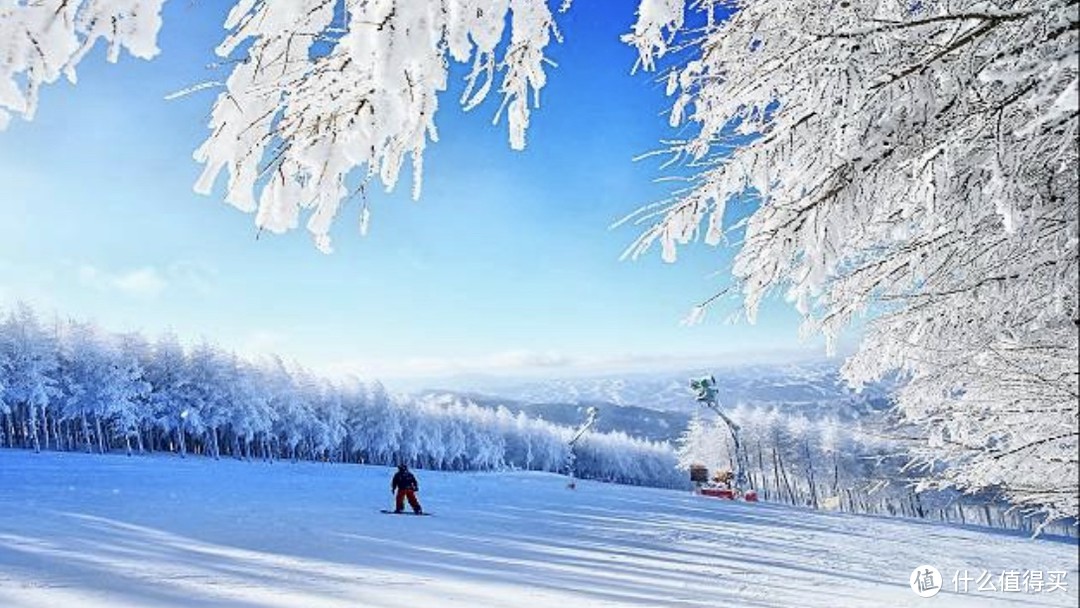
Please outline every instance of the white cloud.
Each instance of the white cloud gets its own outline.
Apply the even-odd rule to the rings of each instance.
[[[579,363],[577,359],[559,353],[522,350],[508,350],[484,355],[465,357],[413,357],[395,360],[382,358],[376,359],[348,359],[339,361],[324,367],[325,372],[335,376],[357,375],[367,378],[424,378],[476,373],[495,373],[499,374],[524,373],[540,370],[568,369]]]
[[[182,260],[170,264],[167,270],[167,274],[173,283],[193,290],[201,294],[206,294],[212,291],[218,274],[216,269],[197,262]]]
[[[136,297],[154,298],[162,293],[168,285],[168,281],[159,274],[156,269],[147,267],[113,277],[114,286],[120,291]]]
[[[151,299],[155,298],[167,289],[170,283],[155,267],[145,267],[133,270],[114,273],[103,270],[91,265],[84,264],[78,268],[78,278],[83,285],[105,291],[116,291],[132,297]]]
[[[195,263],[180,261],[171,264],[163,270],[153,266],[113,271],[90,264],[79,265],[77,269],[78,282],[83,285],[100,291],[115,292],[131,297],[142,299],[155,299],[168,290],[179,288],[186,289],[205,294],[212,290],[215,272],[211,269]]]
[[[481,357],[471,361],[465,360],[465,366],[470,368],[477,367],[490,370],[514,370],[540,368],[559,368],[572,366],[577,362],[574,358],[563,354],[552,352],[536,352],[524,350],[514,350],[501,352]]]

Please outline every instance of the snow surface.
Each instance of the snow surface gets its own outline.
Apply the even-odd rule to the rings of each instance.
[[[207,458],[101,456],[0,450],[0,607],[97,606],[342,606],[370,608],[584,607],[845,606],[1076,606],[1077,548],[1075,541],[1045,540],[922,522],[818,512],[774,505],[729,503],[681,492],[584,482],[569,491],[563,477],[534,473],[445,473],[418,471],[422,503],[436,517],[418,518],[378,514],[391,503],[389,468],[315,463],[213,461]],[[962,568],[974,573],[1023,569],[1067,571],[1068,593],[952,593],[950,576]],[[946,590],[933,599],[918,598],[906,584],[913,567],[926,563],[936,566],[946,576]]]

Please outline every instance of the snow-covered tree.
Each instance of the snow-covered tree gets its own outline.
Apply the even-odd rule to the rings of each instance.
[[[48,408],[51,402],[59,393],[56,385],[58,372],[57,345],[51,333],[39,323],[32,309],[24,304],[19,304],[0,326],[0,410],[7,412],[22,410],[22,418],[35,451],[40,451],[43,436],[47,448],[49,441],[49,429]]]
[[[378,382],[374,382],[369,388],[367,399],[369,413],[362,427],[361,435],[362,441],[367,447],[368,458],[373,462],[388,464],[394,463],[397,458],[404,430],[401,419],[402,411],[394,405],[384,386]]]
[[[237,458],[251,458],[254,443],[257,449],[259,442],[266,442],[273,427],[275,413],[270,406],[270,394],[268,388],[262,381],[263,375],[256,366],[239,358],[235,354],[229,353],[224,373],[228,388],[230,406],[227,423],[232,437],[233,456]],[[261,451],[266,453],[265,444]]]
[[[188,421],[195,433],[205,433],[205,440],[211,454],[216,458],[220,457],[220,431],[230,418],[230,412],[234,406],[227,370],[230,362],[225,354],[216,346],[204,341],[195,347],[188,358],[188,382],[186,386],[186,400],[190,407]]]
[[[153,435],[154,431],[151,396],[153,385],[146,379],[147,367],[152,364],[154,352],[153,346],[140,332],[132,332],[118,335],[119,347],[123,364],[136,369],[139,380],[143,385],[143,390],[134,397],[135,405],[129,409],[131,416],[125,423],[132,429],[131,435],[136,439],[136,447],[141,454],[147,450],[147,439]],[[130,455],[130,440],[128,440],[129,453]]]
[[[465,422],[462,418],[449,415],[444,432],[444,443],[443,447],[444,459],[448,467],[454,470],[460,470],[465,468],[466,456],[468,452],[467,435],[465,427]]]
[[[63,411],[64,419],[78,421],[85,450],[90,453],[95,446],[99,452],[108,451],[113,433],[112,424],[119,421],[121,434],[127,439],[134,430],[135,407],[138,399],[148,388],[142,380],[137,365],[126,364],[117,346],[111,337],[90,324],[70,322],[63,337],[60,380],[65,401]]]
[[[299,388],[307,397],[307,401],[310,405],[310,413],[304,426],[308,453],[311,458],[326,460],[338,452],[344,438],[344,412],[341,407],[340,396],[331,383],[306,370],[302,370],[298,375]]]
[[[272,396],[270,404],[276,413],[272,433],[278,445],[285,449],[280,454],[294,460],[300,457],[298,450],[304,438],[305,428],[311,414],[308,398],[296,383],[294,376],[285,361],[278,357],[272,357],[264,377]]]
[[[111,391],[105,416],[113,426],[114,433],[122,436],[127,454],[131,456],[132,448],[131,438],[135,438],[137,447],[142,451],[143,447],[140,431],[141,424],[147,413],[149,402],[150,385],[144,379],[144,370],[141,360],[150,348],[143,337],[137,333],[117,335],[112,343],[111,384]]]
[[[162,448],[179,452],[181,456],[186,456],[187,452],[186,432],[187,428],[186,420],[190,409],[188,405],[188,387],[190,379],[186,355],[176,336],[171,333],[166,333],[158,338],[154,346],[152,358],[144,363],[144,377],[151,387],[147,397],[153,426],[162,434]],[[175,445],[172,441],[169,437],[175,437]]]
[[[665,260],[674,260],[677,246],[699,238],[716,245],[730,237],[742,243],[732,269],[751,321],[765,295],[781,289],[804,316],[806,332],[821,332],[832,341],[855,316],[870,312],[871,319],[859,352],[848,361],[844,373],[857,384],[899,370],[908,380],[897,402],[909,420],[925,427],[931,439],[917,455],[926,462],[947,461],[942,481],[968,488],[1003,487],[1014,501],[1060,516],[1077,515],[1078,205],[1077,3],[1067,0],[1015,0],[990,4],[974,0],[909,2],[892,0],[705,2],[697,6],[710,15],[703,28],[684,32],[683,0],[647,0],[629,41],[638,47],[646,69],[673,49],[689,45],[692,57],[668,73],[672,125],[690,125],[689,136],[664,150],[692,168],[691,184],[642,219],[652,224],[628,252],[633,257],[659,242]],[[747,219],[747,211],[728,207],[755,204]]]
[[[731,469],[734,458],[729,447],[729,433],[726,427],[721,428],[722,421],[715,417],[711,420],[707,420],[699,414],[695,414],[689,422],[686,431],[682,434],[678,443],[678,461],[680,470],[688,470],[693,465],[702,465],[713,471],[721,469]]]
[[[649,485],[661,487],[686,488],[689,482],[683,473],[677,470],[678,458],[668,444],[652,442],[631,437],[621,432],[598,433],[590,432],[584,435],[582,439],[575,447],[575,474],[580,477],[637,485]]]

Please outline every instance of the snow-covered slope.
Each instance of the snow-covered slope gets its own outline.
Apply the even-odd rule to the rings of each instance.
[[[196,458],[98,456],[0,451],[0,607],[293,606],[371,608],[492,608],[792,606],[1076,606],[1077,545],[899,520],[830,514],[774,506],[728,503],[678,492],[581,482],[572,492],[554,475],[514,473],[457,474],[420,471],[421,498],[435,517],[379,515],[390,502],[389,469],[331,464],[247,463]],[[975,575],[1015,570],[1066,571],[1067,593],[953,592],[951,576],[960,569]],[[946,590],[930,601],[918,597],[908,587],[909,573],[920,564],[933,564],[946,576]]]

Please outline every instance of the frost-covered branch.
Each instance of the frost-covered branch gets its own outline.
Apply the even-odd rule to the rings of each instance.
[[[156,37],[161,24],[160,12],[164,0],[0,0],[0,131],[5,128],[13,115],[30,120],[36,111],[41,86],[54,82],[62,76],[72,82],[76,82],[76,66],[99,40],[105,40],[108,46],[108,60],[116,63],[123,48],[138,58],[149,59],[157,54]]]
[[[257,227],[278,233],[295,228],[303,218],[319,249],[330,251],[329,230],[342,205],[374,179],[392,190],[406,164],[411,164],[413,197],[420,197],[425,146],[438,138],[435,119],[452,62],[467,63],[466,89],[459,103],[472,110],[494,93],[502,98],[494,122],[505,115],[512,149],[524,149],[531,115],[547,77],[549,43],[560,38],[548,0],[237,0],[225,23],[227,35],[216,51],[231,70],[213,107],[209,135],[194,155],[205,167],[194,189],[208,195],[222,172],[229,174],[224,199],[241,210],[255,212]],[[122,47],[138,58],[155,56],[162,0],[0,0],[0,130],[8,123],[12,114],[28,119],[33,117],[40,87],[64,75],[74,82],[76,65],[99,38],[109,42],[109,61],[116,61]],[[369,211],[364,207],[360,232],[366,232]],[[190,93],[213,85],[196,85],[185,90]],[[570,9],[565,0],[556,10]]]
[[[511,148],[523,149],[532,105],[539,105],[539,93],[546,83],[546,49],[557,33],[553,15],[545,0],[299,0],[292,2],[241,0],[227,18],[228,38],[216,50],[221,56],[239,59],[214,107],[210,124],[211,134],[194,156],[206,166],[195,190],[208,194],[222,170],[229,174],[225,200],[245,211],[256,211],[256,225],[276,233],[297,227],[303,210],[311,210],[305,225],[322,251],[330,251],[329,229],[336,215],[353,191],[376,178],[388,189],[393,188],[406,161],[411,163],[414,199],[420,195],[424,152],[429,141],[437,141],[436,115],[451,61],[472,63],[461,104],[468,110],[479,105],[495,87],[503,99],[495,120],[506,112]]]
[[[921,462],[947,461],[941,481],[974,490],[989,486],[1002,487],[1016,503],[1041,508],[1053,516],[1077,516],[1077,461],[1064,456],[1077,450],[1078,189],[1077,2],[1071,1],[946,2],[749,0],[699,3],[695,7],[713,15],[702,31],[677,33],[687,20],[685,2],[642,2],[641,20],[624,39],[638,48],[647,69],[677,44],[697,51],[667,74],[672,124],[693,126],[691,137],[666,144],[665,152],[696,170],[690,186],[676,193],[661,210],[636,219],[647,228],[626,254],[633,258],[658,243],[666,260],[674,261],[678,247],[699,239],[718,245],[731,230],[746,230],[733,268],[751,321],[763,297],[782,289],[804,317],[804,332],[822,332],[832,343],[849,322],[867,313],[872,317],[860,351],[845,365],[848,378],[859,384],[898,371],[909,379],[898,400],[902,412],[929,431],[932,441],[915,452]],[[729,205],[756,205],[747,222],[732,225],[724,219]]]

